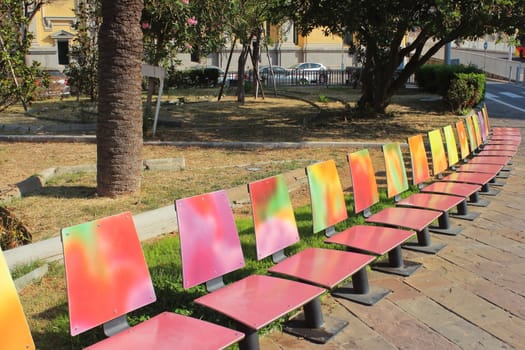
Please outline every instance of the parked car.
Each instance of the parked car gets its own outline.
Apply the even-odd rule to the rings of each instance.
[[[37,89],[37,93],[38,97],[45,98],[53,97],[58,96],[60,97],[69,96],[71,92],[70,87],[68,83],[68,77],[62,72],[58,70],[43,70],[43,77],[36,80]]]
[[[290,67],[291,74],[295,81],[301,83],[318,83],[322,84],[327,82],[328,71],[327,67],[320,63],[306,62],[302,63],[299,63]]]
[[[283,67],[279,66],[259,66],[259,78],[263,84],[269,85],[273,85],[274,80],[277,85],[290,85],[292,81],[291,76],[291,72],[287,69]]]

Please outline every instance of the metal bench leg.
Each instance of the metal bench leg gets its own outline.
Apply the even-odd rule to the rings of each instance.
[[[490,183],[483,184],[480,192],[480,194],[491,196],[494,196],[498,194],[500,191],[495,189],[492,189],[489,184]]]
[[[472,221],[478,217],[479,217],[480,213],[476,212],[469,212],[466,200],[464,200],[456,206],[456,213],[450,213],[449,215],[454,218]]]
[[[245,334],[245,337],[238,343],[239,345],[239,349],[242,350],[259,350],[260,348],[258,331],[254,329],[250,328],[245,325],[241,324],[239,324],[237,328],[237,329]]]
[[[303,313],[295,318],[284,323],[283,327],[283,331],[292,335],[304,338],[315,343],[324,344],[348,325],[348,322],[346,321],[331,317],[324,318],[321,309],[320,299],[318,297],[303,306]]]
[[[474,192],[473,194],[469,196],[469,199],[468,204],[473,206],[484,207],[488,206],[490,203],[489,201],[485,199],[481,199],[479,195],[479,192]]]
[[[379,262],[372,265],[371,268],[376,271],[404,276],[409,276],[417,270],[422,264],[410,261],[403,261],[401,245],[397,247],[388,252],[388,262]]]
[[[417,242],[412,241],[405,243],[402,247],[406,249],[417,251],[429,254],[435,254],[447,245],[443,243],[433,243],[432,244],[428,228],[429,227],[417,232]]]
[[[438,219],[438,226],[431,226],[429,227],[429,231],[436,233],[454,236],[459,234],[463,229],[462,227],[456,226],[451,226],[450,222],[449,213],[445,211],[441,215]]]
[[[369,285],[367,271],[365,266],[352,275],[352,282],[335,289],[332,293],[333,296],[342,298],[366,305],[373,305],[390,293],[391,290],[383,288],[372,286]]]

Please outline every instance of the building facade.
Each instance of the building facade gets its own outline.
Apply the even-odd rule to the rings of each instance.
[[[358,64],[352,56],[348,54],[348,45],[345,45],[342,38],[334,35],[326,36],[321,29],[314,30],[307,36],[303,36],[299,34],[294,26],[293,22],[287,22],[280,26],[269,26],[266,30],[266,35],[269,43],[268,48],[262,46],[259,65],[273,65],[282,66],[288,68],[295,64],[305,62],[314,62],[323,64],[329,68],[339,69]],[[217,66],[225,70],[231,50],[231,45],[226,45],[221,51],[212,54],[208,56],[204,64]],[[229,71],[236,71],[238,58],[241,52],[241,45],[237,44],[233,51]],[[183,66],[191,65],[190,54],[180,56]],[[250,60],[246,69],[252,69]]]
[[[303,62],[314,62],[321,63],[330,68],[337,69],[357,65],[353,57],[348,54],[348,48],[339,36],[325,36],[321,29],[314,30],[309,36],[303,36],[298,33],[292,21],[279,26],[267,26],[265,35],[269,38],[270,43],[267,48],[262,47],[260,65],[276,65],[287,67]],[[76,20],[75,13],[80,0],[55,0],[44,3],[37,11],[28,29],[35,35],[27,57],[27,65],[34,61],[39,62],[44,69],[54,69],[62,71],[69,62],[69,50],[76,33],[74,26]],[[214,65],[225,70],[230,52],[229,44],[224,49],[207,57],[201,64]],[[242,48],[238,44],[234,51],[229,71],[237,71],[237,60]],[[179,54],[183,66],[189,66],[193,64],[190,54]]]
[[[29,64],[34,61],[39,62],[43,69],[50,69],[62,71],[69,62],[69,53],[71,42],[75,36],[76,31],[73,27],[76,20],[75,13],[78,4],[78,0],[54,0],[42,4],[35,14],[30,24],[29,29],[33,34],[33,40],[26,61]]]

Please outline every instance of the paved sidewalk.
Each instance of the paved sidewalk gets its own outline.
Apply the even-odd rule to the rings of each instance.
[[[385,299],[371,307],[328,296],[323,299],[323,311],[328,315],[349,321],[349,326],[324,345],[315,344],[275,331],[260,338],[262,349],[434,349],[525,349],[525,216],[522,210],[525,206],[525,146],[522,142],[520,150],[513,160],[513,169],[500,194],[494,197],[487,197],[492,202],[487,208],[470,208],[482,214],[473,222],[452,219],[454,224],[464,226],[464,231],[458,236],[431,234],[434,241],[444,242],[448,245],[436,255],[427,255],[403,250],[406,259],[421,262],[424,266],[407,279],[376,272],[370,272],[370,284],[392,289],[392,293]],[[501,125],[525,126],[525,122],[518,122],[514,120],[512,124],[497,123]]]

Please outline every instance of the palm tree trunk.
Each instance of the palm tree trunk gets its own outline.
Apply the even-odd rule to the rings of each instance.
[[[97,126],[97,191],[99,195],[113,197],[119,195],[137,192],[140,188],[142,165],[141,158],[142,154],[142,106],[141,95],[142,33],[139,23],[143,6],[143,0],[102,0],[102,15],[103,21],[99,34],[99,65],[98,72],[99,94]]]

